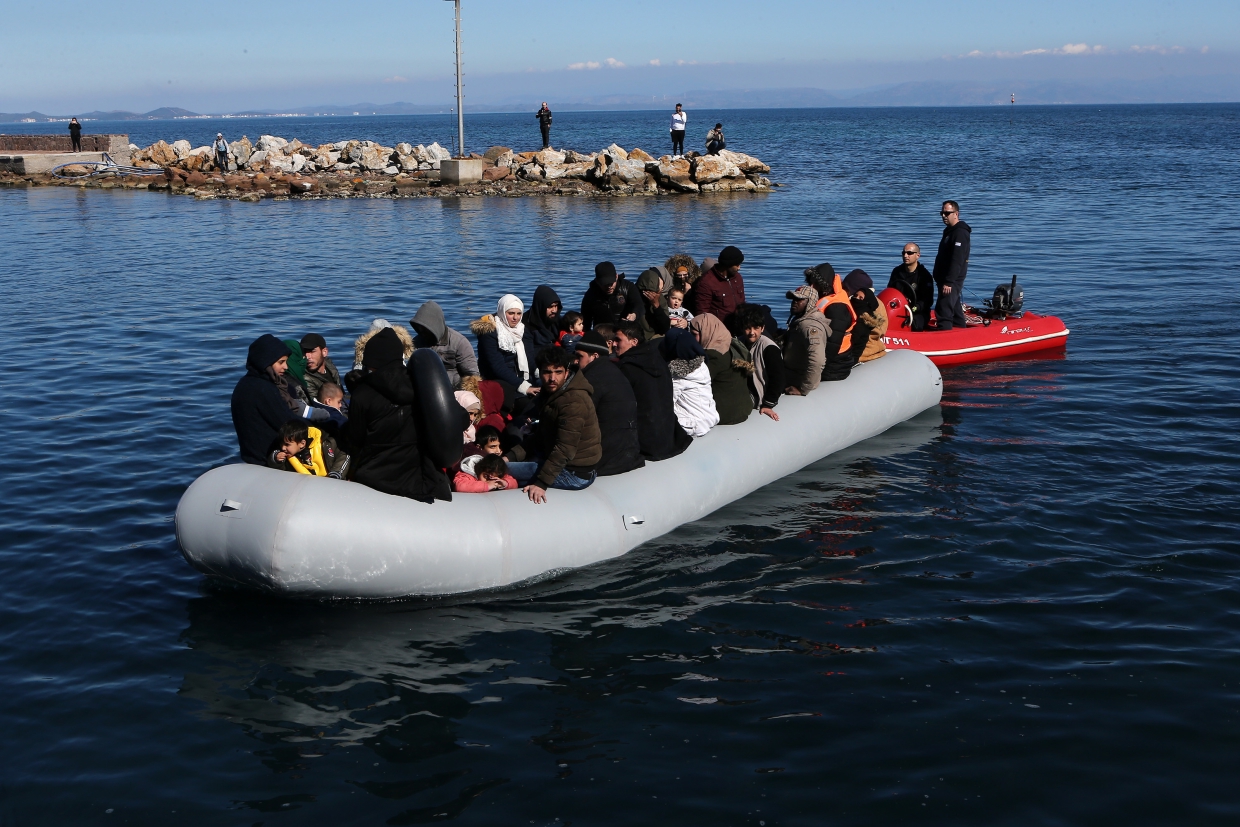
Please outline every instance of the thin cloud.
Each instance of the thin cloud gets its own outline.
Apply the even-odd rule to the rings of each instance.
[[[573,71],[590,71],[599,69],[605,66],[609,68],[618,69],[626,68],[626,64],[614,58],[610,57],[601,62],[595,61],[588,61],[569,64],[567,68]]]
[[[397,75],[391,77],[385,78],[381,81],[384,83],[406,83],[408,82],[407,78]]]
[[[656,58],[649,61],[648,65],[657,67],[661,65],[661,60]]]

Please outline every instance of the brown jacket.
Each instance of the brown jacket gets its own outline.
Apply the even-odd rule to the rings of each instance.
[[[784,356],[785,380],[786,385],[798,388],[802,394],[807,394],[818,387],[826,361],[826,344],[830,334],[830,324],[820,311],[812,307],[808,311],[791,323],[785,339]]]
[[[874,312],[861,314],[857,320],[871,330],[863,352],[859,358],[859,362],[867,362],[885,355],[886,349],[883,341],[883,337],[887,331],[889,322],[884,304],[881,300]]]
[[[523,444],[514,448],[510,453],[512,460],[521,461],[537,454],[544,459],[534,481],[548,488],[566,467],[582,476],[588,475],[602,459],[602,438],[592,397],[593,387],[580,371],[571,376],[561,388],[546,398],[542,405],[537,428]]]

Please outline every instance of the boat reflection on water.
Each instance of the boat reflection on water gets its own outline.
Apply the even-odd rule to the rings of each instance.
[[[833,573],[808,570],[805,563],[844,547],[878,516],[871,503],[888,485],[921,486],[917,471],[900,459],[940,438],[942,414],[936,409],[816,464],[623,557],[507,590],[448,599],[361,603],[282,600],[218,590],[188,602],[188,626],[182,634],[190,664],[179,688],[180,697],[200,707],[202,717],[233,723],[261,745],[254,751],[272,771],[296,773],[314,758],[348,755],[351,764],[363,746],[374,760],[405,764],[464,751],[457,758],[434,762],[433,774],[399,788],[360,786],[381,797],[403,798],[434,786],[460,787],[464,802],[506,770],[500,763],[484,771],[473,757],[496,751],[468,750],[480,736],[469,717],[515,691],[550,690],[588,702],[662,690],[686,670],[670,663],[667,675],[629,674],[625,667],[654,647],[665,652],[685,645],[668,626],[636,647],[609,634],[617,629],[646,630],[686,620],[708,608],[754,602],[758,591],[830,580]],[[531,742],[552,755],[573,739],[571,727],[531,733],[507,703],[502,727],[527,750]],[[699,647],[722,642],[696,635],[695,650],[676,654],[692,659]],[[691,496],[691,492],[669,490],[668,497]],[[468,779],[456,780],[465,767],[473,768]]]

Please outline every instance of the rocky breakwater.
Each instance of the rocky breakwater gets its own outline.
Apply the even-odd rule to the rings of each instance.
[[[244,137],[230,144],[228,170],[221,170],[210,146],[193,147],[188,141],[160,142],[144,148],[130,146],[133,166],[163,170],[162,178],[139,180],[132,178],[25,179],[28,184],[61,184],[166,189],[203,198],[222,197],[253,201],[268,197],[417,197],[451,195],[524,195],[547,194],[616,196],[765,191],[774,186],[766,176],[771,168],[755,157],[727,150],[714,156],[654,157],[640,149],[627,150],[614,144],[594,153],[552,149],[518,153],[504,146],[491,147],[485,154],[468,156],[482,163],[482,181],[454,185],[440,181],[440,167],[452,155],[436,142],[428,146],[400,143],[390,147],[370,141],[349,140],[315,146],[264,134],[254,144]]]

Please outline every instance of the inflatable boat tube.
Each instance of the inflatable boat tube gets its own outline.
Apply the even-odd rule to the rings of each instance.
[[[439,467],[451,467],[460,460],[463,447],[462,433],[469,424],[464,419],[462,407],[456,402],[451,381],[440,357],[431,349],[415,350],[409,362],[408,369],[415,391],[421,442],[429,458]]]
[[[353,483],[289,473],[252,465],[228,465],[208,471],[187,488],[176,511],[176,534],[185,558],[198,571],[245,586],[275,593],[327,597],[384,598],[456,594],[501,587],[613,558],[720,508],[833,453],[882,432],[939,403],[942,389],[938,368],[914,351],[897,351],[854,368],[848,380],[825,383],[807,397],[784,397],[778,408],[780,422],[753,413],[745,423],[713,429],[677,457],[598,481],[583,491],[549,490],[545,504],[534,505],[521,490],[481,494],[455,494],[452,501],[427,504],[386,494]]]

